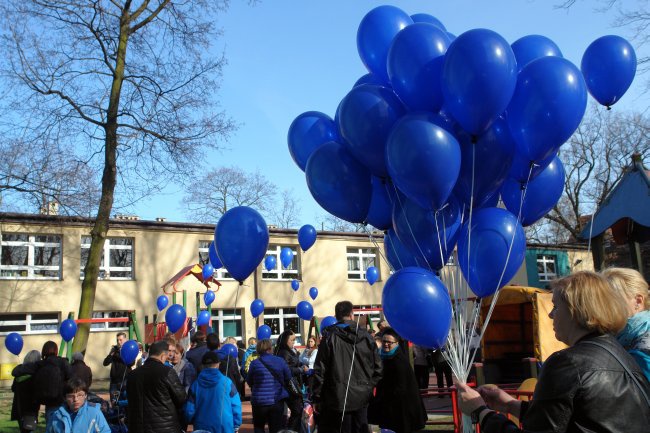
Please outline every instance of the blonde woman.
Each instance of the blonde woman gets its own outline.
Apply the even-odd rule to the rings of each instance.
[[[632,356],[640,366],[646,377],[650,381],[650,304],[649,287],[643,276],[637,270],[626,268],[609,268],[602,272],[612,287],[625,297],[628,307],[628,318],[626,326],[617,336],[617,340]]]

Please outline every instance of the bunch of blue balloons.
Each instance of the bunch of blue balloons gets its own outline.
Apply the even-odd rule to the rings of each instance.
[[[454,37],[437,18],[427,14],[410,15],[395,6],[380,6],[368,12],[359,25],[356,48],[369,73],[360,78],[338,105],[334,118],[312,110],[299,115],[291,124],[288,134],[289,153],[305,175],[310,193],[326,211],[349,222],[368,224],[385,231],[385,248],[388,261],[395,270],[417,268],[432,272],[442,268],[458,244],[459,266],[477,297],[488,296],[510,281],[525,258],[524,226],[535,223],[554,207],[562,194],[566,173],[556,153],[578,128],[586,109],[588,91],[600,103],[608,107],[617,102],[630,86],[636,71],[636,56],[630,43],[617,36],[603,36],[587,48],[580,69],[563,57],[560,48],[547,37],[529,34],[510,44],[501,35],[489,29],[473,29]],[[408,289],[417,301],[390,305],[401,297],[385,294],[384,307],[390,324],[412,320],[412,315],[450,308],[445,296],[433,295],[438,284],[433,273],[410,271],[393,275],[386,285],[397,293]],[[406,330],[404,337],[432,345],[442,341],[439,331],[426,329],[414,339]],[[438,329],[447,332],[449,325],[446,315],[441,316]],[[507,209],[496,208],[500,196]],[[436,326],[423,319],[417,323]]]

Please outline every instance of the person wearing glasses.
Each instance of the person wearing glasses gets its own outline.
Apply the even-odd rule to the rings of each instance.
[[[415,375],[405,351],[400,349],[401,338],[393,328],[383,328],[382,333],[382,348],[380,354],[383,365],[383,375],[376,388],[376,393],[370,404],[368,411],[368,422],[377,425],[383,429],[388,429],[398,433],[408,433],[424,429],[427,418],[425,408],[419,390]]]
[[[103,414],[99,405],[87,401],[88,386],[84,381],[75,377],[66,382],[64,388],[65,403],[51,414],[47,424],[46,433],[111,433],[111,430]]]

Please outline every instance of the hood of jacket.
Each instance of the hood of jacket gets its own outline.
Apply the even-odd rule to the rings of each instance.
[[[357,333],[358,328],[356,322],[350,321],[343,321],[345,322],[340,322],[335,325],[328,328],[328,329],[332,334],[336,334],[342,340],[347,343],[353,345],[359,342],[359,337]]]
[[[203,388],[211,388],[215,387],[220,380],[224,376],[218,368],[204,368],[199,375],[197,379],[199,385]]]

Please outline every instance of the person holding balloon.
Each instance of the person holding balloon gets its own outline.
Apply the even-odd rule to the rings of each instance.
[[[127,340],[126,333],[122,332],[116,333],[116,345],[112,346],[110,351],[103,362],[103,366],[111,366],[109,376],[110,381],[109,386],[109,394],[111,398],[111,402],[115,403],[119,399],[120,393],[124,390],[125,386],[127,373],[131,370],[131,366],[127,366],[120,355],[120,350],[122,346]]]

